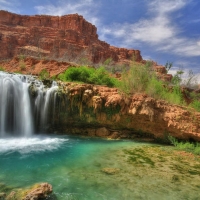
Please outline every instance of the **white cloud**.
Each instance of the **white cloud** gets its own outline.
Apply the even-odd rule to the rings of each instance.
[[[99,18],[95,17],[95,7],[99,6],[98,5],[94,0],[81,0],[74,2],[74,1],[58,0],[56,4],[57,5],[51,4],[45,5],[35,6],[35,8],[39,14],[56,15],[60,16],[63,15],[69,14],[73,14],[77,13],[84,16],[85,20],[86,19],[93,24],[98,24],[98,19]]]
[[[5,0],[0,0],[0,4],[4,4],[9,5],[10,3]]]
[[[200,46],[200,39],[198,42],[197,40],[197,45]]]
[[[155,50],[160,51],[173,53],[177,55],[185,56],[189,57],[194,56],[200,56],[200,41],[196,41],[195,39],[180,36],[181,28],[176,25],[172,17],[172,13],[179,10],[190,3],[192,0],[175,0],[177,1],[171,0],[166,1],[160,0],[154,0],[148,3],[147,18],[141,19],[138,23],[129,24],[131,23],[115,24],[112,26],[103,28],[100,33],[100,37],[106,40],[109,35],[114,37],[121,41],[122,41],[120,46],[132,47],[136,43],[141,45],[143,44],[147,44],[154,48]]]
[[[154,13],[159,13],[159,15],[161,15],[173,12],[177,10],[178,10],[186,5],[186,1],[187,3],[190,1],[182,0],[175,0],[177,1],[171,0],[166,1],[160,0],[152,0],[154,1],[150,2],[149,7],[149,11],[153,12]]]
[[[159,16],[151,20],[142,20],[139,22],[131,26],[131,28],[130,37],[134,39],[149,43],[159,43],[166,39],[173,37],[174,33],[176,32],[175,28],[169,26],[169,21],[166,17],[162,16]]]
[[[16,0],[9,0],[11,1],[4,0],[0,0],[0,10],[4,10],[12,12],[18,12],[19,10],[18,11],[17,7],[20,3]]]

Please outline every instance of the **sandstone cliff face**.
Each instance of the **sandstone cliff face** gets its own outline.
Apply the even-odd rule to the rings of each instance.
[[[68,67],[73,66],[74,66],[78,67],[79,65],[75,63],[71,62],[68,62],[45,59],[38,59],[31,57],[21,56],[17,56],[12,59],[7,61],[0,61],[0,68],[1,68],[5,71],[9,72],[27,74],[36,75],[40,75],[41,71],[45,69],[49,72],[50,77],[55,76],[56,76],[61,73],[68,69]],[[158,66],[157,63],[154,63],[153,68],[158,78],[162,79],[164,81],[168,81],[170,82],[172,78],[172,74],[167,74],[167,72],[164,66]],[[121,73],[115,72],[115,77],[120,79],[121,77]]]
[[[117,62],[127,63],[133,56],[137,62],[141,62],[142,58],[140,54],[140,51],[114,47],[98,39],[97,30],[95,26],[88,22],[81,16],[77,14],[66,15],[61,17],[57,16],[36,15],[34,16],[23,16],[7,12],[8,11],[0,11],[0,59],[10,58],[17,54],[23,54],[41,57],[47,56],[53,58],[59,58],[65,60],[70,61],[82,58],[86,58],[92,62],[96,63],[101,61],[105,61],[107,58],[111,58]]]
[[[165,139],[169,134],[180,139],[200,141],[200,114],[187,108],[176,105],[172,105],[164,101],[151,98],[143,94],[136,94],[130,97],[125,96],[119,93],[119,91],[115,88],[111,88],[86,84],[66,83],[60,83],[59,84],[62,89],[59,97],[59,104],[57,108],[59,110],[54,118],[55,122],[50,122],[49,126],[54,130],[58,130],[61,132],[65,132],[90,136],[97,136],[109,138],[127,138],[144,137],[161,139]],[[52,124],[56,125],[52,128]]]

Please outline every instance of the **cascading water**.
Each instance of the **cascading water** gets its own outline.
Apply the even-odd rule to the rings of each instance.
[[[27,83],[27,79],[25,76],[19,75],[9,74],[1,72],[0,75],[0,89],[1,87],[0,96],[0,122],[1,126],[0,129],[0,133],[1,137],[3,137],[12,134],[19,135],[28,136],[32,135],[33,131],[33,122],[31,112],[31,108],[29,95],[28,88],[29,84]]]
[[[36,80],[33,76],[27,76],[16,74],[12,74],[0,72],[0,125],[0,137],[15,136],[31,136],[34,132],[37,126],[42,130],[46,128],[48,121],[49,110],[55,109],[54,105],[56,100],[56,92],[58,87],[54,81],[51,88],[46,88],[41,81]],[[33,98],[30,94],[30,89],[32,85],[36,93]]]
[[[36,85],[38,86],[37,93],[37,95],[34,102],[34,110],[36,125],[38,127],[42,130],[44,130],[48,128],[49,114],[51,113],[52,115],[51,117],[53,118],[54,116],[56,100],[56,98],[58,87],[56,83],[57,82],[52,82],[51,88],[46,89],[44,85],[39,81]],[[53,112],[50,111],[52,111],[53,108]]]

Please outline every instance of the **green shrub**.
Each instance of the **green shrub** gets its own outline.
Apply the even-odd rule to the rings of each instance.
[[[48,79],[50,76],[49,72],[45,69],[41,70],[41,72],[39,73],[39,77],[41,80]]]
[[[130,94],[136,93],[140,92],[145,93],[154,98],[158,99],[162,99],[175,104],[182,104],[183,102],[182,94],[179,86],[175,85],[170,91],[167,85],[167,84],[157,78],[155,73],[156,72],[152,71],[151,64],[152,66],[151,62],[147,62],[146,65],[139,65],[137,64],[131,67],[129,71],[122,74],[122,80],[120,85],[120,89],[124,92]]]
[[[199,112],[200,112],[200,101],[199,100],[195,100],[190,104],[190,108],[191,106],[193,108]]]
[[[154,76],[149,82],[148,86],[146,90],[147,94],[152,97],[154,98],[161,99],[165,100],[171,103],[178,104],[183,104],[183,99],[181,91],[179,86],[174,86],[170,92],[169,88],[165,87],[164,88],[164,83],[160,80],[159,80]]]
[[[0,66],[0,71],[4,71],[6,70],[2,67],[4,66]]]
[[[22,72],[20,71],[15,71],[14,73],[18,74],[22,74]]]
[[[184,142],[180,142],[175,138],[171,136],[168,137],[172,145],[174,145],[178,150],[182,150],[194,153],[195,154],[196,154],[200,155],[200,143],[195,142],[197,143]]]
[[[121,90],[126,93],[131,94],[137,92],[144,92],[148,85],[149,81],[151,78],[151,73],[150,68],[146,65],[133,65],[128,72],[124,72],[122,75],[122,80],[120,86]]]
[[[103,64],[105,65],[109,65],[113,62],[112,58],[109,58],[105,60]]]
[[[19,54],[21,55],[18,55],[18,57],[21,61],[25,59],[27,57],[23,54]]]
[[[20,64],[20,70],[23,71],[26,69],[26,66],[24,62],[23,62],[21,63]]]
[[[88,83],[92,84],[105,85],[112,87],[117,85],[117,80],[114,78],[110,77],[110,76],[103,67],[101,67],[98,69],[82,66],[82,67],[75,68],[77,67],[72,67],[68,69],[63,73],[58,76],[59,79],[63,81],[74,81]]]

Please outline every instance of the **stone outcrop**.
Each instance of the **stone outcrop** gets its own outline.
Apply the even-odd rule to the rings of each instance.
[[[155,72],[158,78],[162,79],[161,80],[170,82],[171,81],[173,77],[172,74],[168,74],[166,68],[165,67],[161,65],[157,65],[157,63],[154,63],[153,68],[153,69]]]
[[[51,195],[53,191],[52,186],[51,184],[47,183],[38,183],[40,184],[36,184],[29,188],[24,188],[16,189],[12,191],[6,196],[6,193],[0,193],[0,199],[5,200],[15,200],[13,199],[20,200],[36,200],[51,199],[50,195]]]
[[[162,100],[156,100],[144,94],[135,94],[132,96],[126,96],[122,94],[115,88],[110,88],[103,86],[98,86],[86,84],[66,83],[58,83],[62,89],[59,94],[59,104],[57,108],[59,110],[54,117],[50,116],[56,120],[54,122],[50,121],[48,126],[51,127],[51,131],[67,132],[73,134],[77,134],[117,139],[118,138],[129,138],[144,137],[156,139],[166,139],[168,135],[170,135],[183,140],[189,140],[200,141],[200,113],[188,108],[182,106],[170,104]]]
[[[61,60],[74,61],[82,59],[86,59],[94,63],[102,62],[111,57],[115,62],[122,63],[128,63],[131,58],[134,57],[135,61],[141,62],[142,58],[139,50],[130,50],[123,48],[119,48],[111,46],[105,42],[98,39],[97,30],[95,26],[88,22],[81,16],[77,14],[66,15],[61,17],[57,16],[38,15],[32,16],[14,14],[6,11],[0,10],[0,59],[10,58],[18,54],[23,54],[40,57],[60,58]]]
[[[26,196],[22,199],[25,200],[34,200],[45,199],[47,198],[49,194],[51,194],[53,190],[52,191],[52,186],[50,184],[46,183],[43,183],[36,185],[34,188],[27,192]]]

